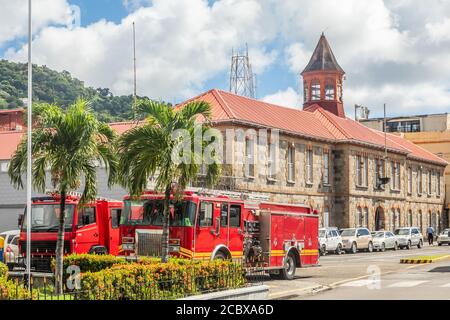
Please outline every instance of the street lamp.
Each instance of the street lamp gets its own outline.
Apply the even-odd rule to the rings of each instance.
[[[28,87],[27,116],[27,172],[26,201],[26,206],[27,210],[26,215],[27,219],[26,222],[27,226],[26,235],[26,269],[28,290],[31,290],[31,210],[32,176],[32,111],[32,48],[32,7],[31,0],[28,0]]]

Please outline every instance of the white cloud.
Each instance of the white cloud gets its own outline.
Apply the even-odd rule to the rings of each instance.
[[[33,43],[34,62],[47,65],[57,70],[68,70],[75,76],[86,81],[87,85],[109,87],[115,94],[127,94],[132,92],[132,62],[131,31],[132,22],[136,21],[138,93],[170,101],[187,98],[200,90],[205,81],[228,69],[230,48],[242,46],[244,41],[249,43],[255,71],[261,71],[275,60],[276,51],[265,51],[263,44],[270,38],[266,29],[255,27],[262,18],[262,10],[257,0],[242,1],[226,0],[219,1],[210,6],[207,1],[197,0],[154,0],[151,7],[139,8],[117,24],[103,20],[89,26],[73,29],[49,27],[42,30]],[[12,60],[24,60],[26,56],[26,46],[18,50],[7,51],[6,57]]]
[[[0,20],[1,24],[0,33],[0,47],[9,41],[26,36],[28,31],[28,1],[24,0],[0,0]],[[63,25],[67,26],[73,23],[73,6],[70,6],[67,0],[40,0],[32,2],[32,7],[33,31],[36,33],[51,24]]]
[[[285,90],[281,90],[273,94],[264,97],[262,100],[266,102],[282,106],[293,108],[300,108],[300,104],[301,98],[297,91],[296,91],[291,87],[289,87]]]
[[[151,0],[122,0],[124,7],[131,11],[133,11],[139,8],[150,4],[151,2]]]
[[[437,43],[438,43],[446,41],[450,41],[450,18],[445,18],[442,22],[432,23],[428,23],[426,24],[426,28],[430,36],[431,41]]]

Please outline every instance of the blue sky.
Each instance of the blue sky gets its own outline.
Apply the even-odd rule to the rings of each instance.
[[[178,102],[214,87],[224,89],[228,88],[231,49],[241,47],[248,43],[251,63],[257,76],[257,98],[291,107],[301,107],[301,82],[299,73],[307,63],[320,35],[324,31],[340,64],[346,72],[344,98],[347,114],[352,116],[355,102],[369,107],[373,116],[381,115],[383,103],[387,102],[390,115],[450,112],[450,3],[445,1],[425,3],[409,0],[343,0],[338,2],[329,0],[215,0],[35,0],[33,50],[35,63],[47,65],[55,70],[67,70],[90,86],[108,87],[116,94],[129,94],[132,89],[131,23],[135,20],[137,27],[138,67],[138,93],[172,102]],[[26,57],[26,0],[0,0],[0,57],[14,61],[24,61]]]

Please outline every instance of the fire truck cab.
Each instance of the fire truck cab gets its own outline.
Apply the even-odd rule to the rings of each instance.
[[[170,209],[169,250],[171,255],[191,259],[239,259],[249,267],[261,267],[275,277],[290,279],[294,277],[296,267],[318,264],[318,215],[310,207],[303,205],[294,205],[242,199],[217,193],[216,194],[198,193],[187,191],[180,200],[171,199]],[[124,198],[124,210],[120,226],[122,250],[127,256],[159,256],[161,252],[161,244],[163,220],[163,195],[145,191],[139,200],[133,200],[129,197]]]
[[[79,253],[118,254],[119,246],[119,223],[123,205],[123,201],[99,199],[79,207],[80,195],[76,194],[66,195],[64,249],[65,254]],[[31,268],[37,271],[51,271],[51,258],[55,256],[57,237],[59,222],[61,197],[57,194],[52,194],[45,196],[32,198],[31,237]],[[26,240],[27,220],[26,213],[22,219],[19,246],[19,250],[24,264],[26,253]]]

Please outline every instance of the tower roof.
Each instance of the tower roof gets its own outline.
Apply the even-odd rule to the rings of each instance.
[[[308,64],[302,73],[316,71],[337,71],[341,73],[345,73],[343,69],[339,65],[324,34],[323,32]]]

